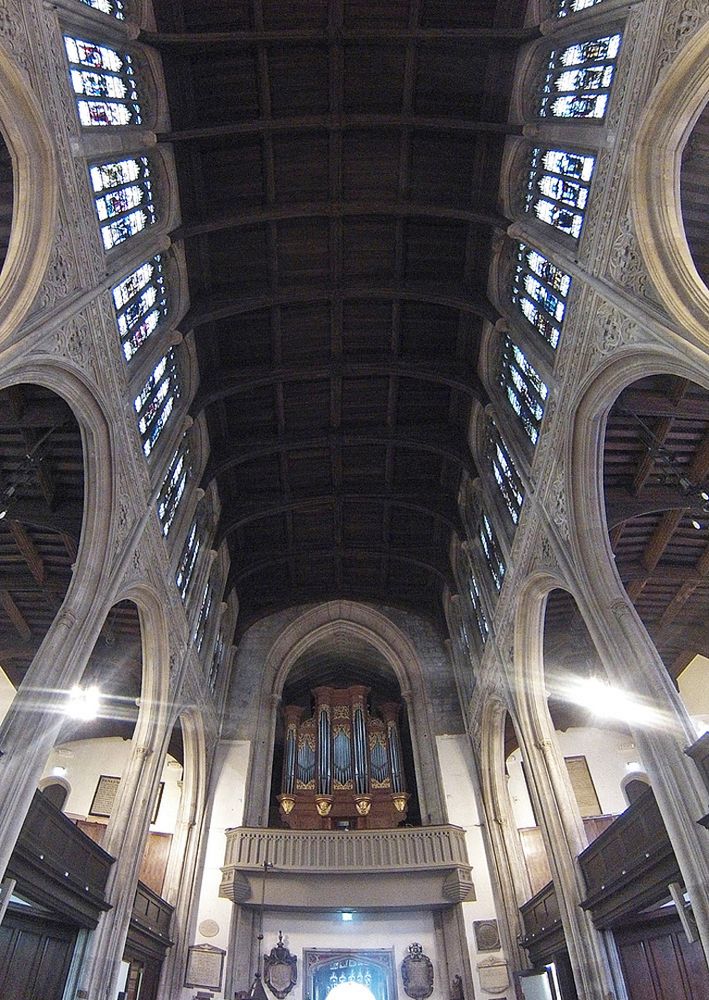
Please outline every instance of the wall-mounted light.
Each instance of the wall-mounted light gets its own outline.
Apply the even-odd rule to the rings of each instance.
[[[91,721],[97,717],[101,702],[102,696],[98,688],[94,686],[83,689],[77,686],[69,692],[64,709],[64,713],[71,718],[84,721]]]
[[[57,765],[52,768],[51,773],[53,777],[63,778],[67,775],[67,770],[64,766]]]
[[[342,922],[351,922],[353,919],[353,913],[349,911],[341,911],[340,915]]]

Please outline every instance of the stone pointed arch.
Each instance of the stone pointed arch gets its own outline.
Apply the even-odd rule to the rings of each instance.
[[[682,219],[680,196],[680,175],[682,151],[697,119],[709,99],[709,23],[705,23],[682,49],[651,94],[638,132],[634,139],[630,173],[630,201],[640,249],[650,276],[669,314],[678,321],[689,339],[709,347],[709,290],[698,273],[689,250]]]
[[[269,734],[253,747],[245,810],[244,825],[264,826],[268,816],[270,784],[263,776],[271,775],[278,706],[289,670],[306,649],[326,636],[334,634],[357,637],[366,641],[385,657],[397,677],[403,697],[407,704],[421,812],[431,817],[432,822],[445,822],[445,811],[435,749],[435,741],[429,718],[422,666],[417,650],[411,641],[391,619],[371,606],[354,601],[340,600],[317,605],[306,611],[284,629],[273,644],[264,661],[261,685],[258,731]]]
[[[6,47],[0,43],[0,125],[12,158],[14,191],[14,204],[11,235],[6,259],[0,275],[0,344],[13,338],[34,302],[45,275],[54,243],[58,214],[58,173],[54,145],[41,107],[30,87],[25,74],[9,54]]]

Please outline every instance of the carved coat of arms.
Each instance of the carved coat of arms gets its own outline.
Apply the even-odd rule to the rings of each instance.
[[[269,954],[264,956],[264,980],[270,991],[279,1000],[284,1000],[297,981],[297,957],[291,954],[283,942],[282,933],[279,932],[278,944],[272,949]]]
[[[405,993],[414,1000],[425,1000],[433,993],[434,973],[433,966],[429,958],[423,952],[422,945],[413,942],[408,949],[409,954],[402,960],[401,972]]]

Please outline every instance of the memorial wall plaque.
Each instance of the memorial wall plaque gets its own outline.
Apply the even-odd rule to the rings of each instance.
[[[204,944],[189,947],[187,966],[185,977],[185,986],[190,987],[204,988],[220,992],[222,985],[222,979],[225,951],[210,945]]]

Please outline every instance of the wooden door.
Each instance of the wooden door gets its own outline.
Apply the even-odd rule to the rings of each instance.
[[[8,911],[0,927],[0,997],[5,1000],[62,1000],[66,981],[75,945],[77,931],[75,927],[61,925],[45,919]]]
[[[629,1000],[706,1000],[709,996],[709,971],[699,942],[689,943],[676,913],[665,916],[656,916],[615,931],[615,936],[621,959]]]

